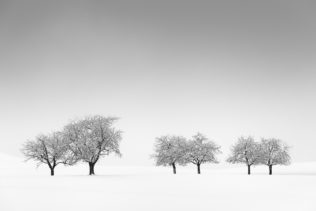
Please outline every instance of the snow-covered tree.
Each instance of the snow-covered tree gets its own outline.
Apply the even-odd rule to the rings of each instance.
[[[161,137],[156,138],[155,148],[155,152],[153,156],[151,156],[155,159],[157,167],[158,166],[172,166],[173,168],[173,173],[176,174],[176,164],[183,165],[187,164],[186,163],[184,159],[185,153],[185,148],[186,142],[185,144],[186,139],[184,137],[178,136],[163,136]]]
[[[247,165],[248,169],[248,175],[252,174],[251,173],[251,166],[259,163],[260,161],[260,147],[259,143],[255,142],[253,137],[248,136],[250,137],[240,137],[235,145],[232,146],[231,151],[231,155],[228,157],[227,162],[234,163],[244,163]]]
[[[98,115],[93,116],[89,116],[83,119],[76,121],[74,121],[65,126],[64,133],[70,143],[70,149],[77,159],[89,164],[89,175],[95,175],[94,166],[102,156],[109,155],[110,153],[114,153],[118,155],[121,155],[119,148],[119,145],[122,138],[121,137],[122,132],[113,127],[113,125],[117,119],[112,117],[105,117]]]
[[[33,140],[27,141],[23,147],[22,152],[27,159],[28,160],[34,160],[38,162],[38,165],[43,164],[41,163],[47,164],[51,172],[51,176],[54,176],[54,171],[56,166],[60,164],[69,165],[75,164],[76,160],[72,153],[69,150],[69,146],[62,133],[60,132],[55,132],[49,135],[40,135]]]
[[[269,175],[272,175],[272,167],[275,165],[289,165],[290,163],[289,147],[283,142],[281,140],[273,138],[269,139],[265,139],[263,138],[260,145],[261,147],[261,157],[260,162],[265,165],[269,166]]]
[[[202,134],[198,133],[192,137],[192,139],[187,142],[186,147],[186,155],[185,157],[186,161],[194,164],[197,165],[197,173],[200,174],[201,172],[200,167],[202,163],[208,163],[206,162],[214,163],[218,163],[218,161],[215,156],[217,155],[215,154],[221,153],[220,148],[221,147],[217,145],[212,141],[211,141]]]

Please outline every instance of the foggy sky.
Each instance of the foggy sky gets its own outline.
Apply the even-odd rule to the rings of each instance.
[[[305,161],[316,160],[315,150],[316,146],[316,95],[316,25],[315,2],[298,0],[239,1],[234,0],[208,1],[167,0],[157,1],[152,0],[144,1],[121,0],[111,1],[32,1],[0,1],[0,152],[22,156],[19,151],[22,143],[38,134],[60,129],[71,119],[91,114],[111,115],[120,117],[117,127],[124,131],[122,146],[123,158],[111,158],[109,163],[120,164],[152,164],[149,156],[153,151],[154,138],[166,134],[182,135],[188,137],[199,131],[222,146],[222,160],[226,157],[230,146],[242,135],[252,135],[258,140],[262,137],[275,137],[286,141],[292,148],[293,161]]]

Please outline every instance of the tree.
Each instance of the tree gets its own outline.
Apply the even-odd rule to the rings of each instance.
[[[189,140],[186,146],[186,161],[194,164],[197,165],[197,173],[199,174],[201,173],[200,166],[203,163],[209,162],[212,163],[218,163],[218,161],[215,156],[216,154],[221,153],[220,148],[220,147],[200,133],[198,133],[192,137],[192,140]]]
[[[269,139],[265,139],[263,138],[260,145],[261,145],[261,155],[260,162],[263,164],[267,165],[269,168],[269,175],[272,175],[272,169],[273,165],[289,165],[290,163],[289,147],[284,143],[281,140],[273,138]]]
[[[70,143],[70,148],[73,154],[80,160],[89,164],[89,175],[94,175],[95,173],[94,169],[95,165],[101,157],[114,153],[118,155],[121,155],[119,148],[119,145],[122,138],[121,136],[122,132],[114,128],[113,125],[117,120],[117,118],[109,117],[105,117],[98,115],[90,116],[80,120],[72,122],[65,126],[64,131],[65,135]]]
[[[28,160],[32,159],[38,162],[38,165],[43,164],[41,163],[47,164],[51,172],[51,176],[54,176],[54,171],[56,166],[60,164],[71,165],[75,163],[76,161],[75,157],[71,154],[69,150],[69,146],[61,132],[55,132],[49,135],[40,135],[34,140],[27,141],[23,147],[22,152],[27,159]]]
[[[184,137],[178,136],[164,136],[156,138],[155,150],[155,154],[152,156],[156,161],[156,165],[159,166],[166,166],[168,165],[173,167],[173,173],[176,174],[176,164],[183,165],[187,164],[186,163],[184,158],[185,154],[185,144],[186,139]]]
[[[246,137],[240,137],[237,142],[231,149],[231,153],[230,157],[227,159],[227,162],[234,163],[244,163],[247,165],[248,169],[248,175],[252,174],[251,173],[251,166],[259,163],[260,161],[260,145],[256,142],[254,141],[253,137],[248,136],[250,137],[244,138]]]

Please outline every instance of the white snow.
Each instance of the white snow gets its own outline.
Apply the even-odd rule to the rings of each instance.
[[[197,176],[195,166],[178,167],[178,174],[173,176],[171,167],[137,167],[129,166],[109,167],[101,163],[96,166],[96,176],[87,176],[88,167],[84,165],[69,167],[58,166],[54,177],[49,176],[49,170],[45,165],[37,169],[34,163],[25,163],[18,158],[14,158],[7,155],[0,154],[0,211],[53,211],[74,210],[78,211],[97,210],[103,210],[114,211],[118,210],[159,211],[177,210],[186,211],[209,210],[218,211],[241,210],[245,211],[252,210],[288,210],[316,211],[316,162],[294,164],[290,166],[274,166],[274,176],[267,175],[268,167],[262,166],[252,168],[253,175],[249,176],[245,174],[247,170],[245,166],[239,166],[223,164],[219,165],[202,165],[202,174]]]

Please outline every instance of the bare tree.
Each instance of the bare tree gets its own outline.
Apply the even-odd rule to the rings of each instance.
[[[220,147],[200,133],[197,133],[197,134],[193,136],[191,140],[189,140],[186,146],[186,161],[194,164],[197,165],[197,173],[199,174],[201,173],[200,166],[203,163],[209,162],[214,163],[218,163],[218,161],[215,156],[216,154],[221,153],[220,148]]]
[[[114,128],[113,125],[117,119],[112,117],[105,117],[98,115],[90,116],[78,121],[71,122],[71,123],[65,126],[64,131],[65,135],[68,139],[70,143],[70,148],[72,152],[78,159],[89,164],[89,175],[94,175],[95,173],[94,169],[95,165],[102,156],[109,155],[110,153],[114,153],[118,155],[121,155],[119,148],[121,137],[122,132]]]
[[[260,145],[261,145],[261,157],[260,162],[263,164],[267,165],[269,168],[269,175],[272,175],[272,169],[273,165],[289,165],[290,163],[289,147],[284,143],[281,140],[273,138],[269,139],[265,139],[263,138]]]
[[[69,146],[63,136],[62,132],[55,132],[49,135],[40,135],[34,140],[27,141],[23,147],[22,152],[27,159],[28,160],[34,160],[38,162],[38,165],[43,164],[41,163],[47,164],[51,172],[51,176],[54,176],[54,171],[56,166],[60,164],[69,165],[75,164],[76,160],[72,153],[69,150]]]
[[[152,156],[156,161],[156,165],[158,166],[162,165],[163,166],[168,166],[166,165],[172,166],[173,170],[173,173],[176,174],[176,164],[183,165],[187,164],[186,163],[184,158],[185,154],[185,144],[186,139],[184,137],[178,136],[164,136],[156,138],[155,150],[155,154]]]
[[[251,166],[259,163],[260,161],[260,145],[256,142],[254,141],[253,137],[248,136],[250,137],[240,137],[237,142],[231,149],[231,154],[227,160],[227,162],[234,163],[244,163],[247,165],[248,169],[248,175],[252,174],[251,173]]]

